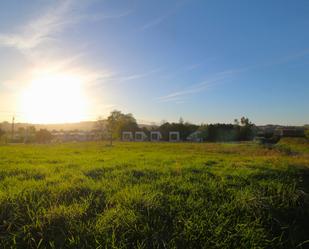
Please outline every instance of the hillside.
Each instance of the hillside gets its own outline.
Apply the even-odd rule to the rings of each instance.
[[[63,131],[72,130],[82,130],[89,131],[95,129],[96,123],[96,121],[82,121],[84,122],[73,123],[53,124],[39,124],[19,123],[15,123],[15,128],[16,130],[21,127],[25,128],[30,126],[34,126],[37,129],[59,130],[65,130]],[[7,122],[3,122],[1,123],[0,124],[0,128],[10,132],[11,129],[11,123]],[[138,123],[139,127],[144,127],[148,128],[153,126],[150,125],[144,124],[139,124]]]

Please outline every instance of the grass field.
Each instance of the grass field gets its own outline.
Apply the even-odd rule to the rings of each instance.
[[[309,143],[303,140],[287,139],[270,148],[250,143],[237,144],[143,143],[116,143],[112,148],[102,143],[83,143],[36,145],[10,145],[0,146],[0,248],[221,248],[309,248]]]

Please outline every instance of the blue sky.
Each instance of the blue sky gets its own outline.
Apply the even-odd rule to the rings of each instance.
[[[87,112],[80,117],[84,120],[94,120],[99,116],[107,116],[111,110],[116,109],[132,113],[141,122],[177,121],[181,116],[185,120],[198,123],[233,122],[234,118],[246,116],[256,124],[278,123],[296,125],[309,123],[309,1],[265,0],[252,1],[242,0],[177,0],[152,1],[148,0],[116,1],[75,1],[71,0],[55,1],[41,0],[25,1],[13,0],[0,2],[0,120],[8,119],[15,114],[18,121],[29,121],[18,103],[21,92],[25,91],[35,72],[47,71],[53,73],[66,72],[81,75],[88,101]],[[70,92],[67,92],[68,102],[70,101]]]

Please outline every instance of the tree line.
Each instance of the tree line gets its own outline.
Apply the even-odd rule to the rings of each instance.
[[[159,126],[153,126],[148,128],[144,127],[139,127],[135,118],[131,113],[125,114],[117,110],[113,110],[106,120],[100,119],[97,122],[97,128],[102,131],[102,139],[109,139],[111,144],[114,139],[121,139],[122,132],[127,131],[135,132],[136,131],[143,131],[149,137],[152,130],[160,131],[162,135],[162,140],[168,140],[170,131],[178,131],[180,135],[180,139],[184,141],[188,138],[189,135],[195,132],[197,137],[202,141],[246,141],[251,140],[255,137],[256,127],[247,117],[243,117],[239,120],[235,119],[233,124],[206,124],[198,125],[187,122],[184,122],[182,118],[180,118],[179,122],[164,122]]]
[[[96,122],[94,128],[101,140],[109,140],[111,144],[115,140],[121,139],[122,132],[127,131],[135,132],[138,131],[143,131],[150,138],[150,131],[159,131],[162,136],[162,140],[169,140],[169,132],[174,131],[178,131],[180,135],[180,140],[186,141],[189,135],[195,132],[195,138],[201,141],[209,141],[213,142],[220,141],[245,141],[252,140],[254,137],[256,132],[256,128],[254,124],[250,122],[248,118],[243,117],[239,120],[235,119],[233,124],[204,124],[198,125],[186,122],[180,117],[179,122],[162,122],[162,124],[158,126],[139,127],[138,123],[132,114],[130,113],[125,114],[118,110],[113,110],[107,118],[108,119],[99,118]],[[46,129],[37,130],[33,125],[26,128],[21,127],[13,134],[8,131],[6,132],[0,128],[0,139],[4,142],[21,142],[30,143],[34,142],[41,143],[45,143],[50,142],[53,138],[52,134]]]
[[[53,137],[52,136],[51,132],[46,129],[42,129],[36,130],[35,126],[30,126],[26,128],[22,127],[20,127],[15,131],[6,131],[0,127],[0,141],[3,143],[13,142],[16,143],[47,143],[51,141]]]

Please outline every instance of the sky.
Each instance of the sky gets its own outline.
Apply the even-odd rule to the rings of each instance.
[[[87,120],[96,120],[99,116],[106,117],[114,109],[133,114],[140,123],[178,121],[180,117],[193,123],[231,123],[236,118],[247,116],[253,123],[262,124],[302,125],[309,124],[309,0],[273,0],[130,0],[125,1],[111,0],[33,0],[29,1],[9,0],[0,2],[0,120],[10,120],[14,115],[17,122],[65,122]]]

